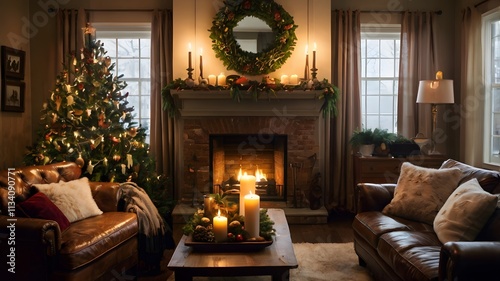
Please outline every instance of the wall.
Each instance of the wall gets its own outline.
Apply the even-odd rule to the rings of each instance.
[[[32,132],[31,118],[32,114],[31,109],[31,77],[30,73],[31,65],[31,60],[29,40],[26,31],[26,22],[30,20],[29,9],[29,0],[20,0],[18,1],[3,1],[0,11],[0,26],[2,26],[0,34],[0,45],[22,50],[26,52],[25,79],[25,111],[21,113],[19,112],[0,112],[0,169],[6,169],[10,167],[17,167],[21,165],[24,152],[27,145],[31,144],[31,130]]]
[[[232,70],[228,71],[220,60],[216,58],[212,49],[209,29],[211,28],[213,18],[222,6],[222,0],[183,0],[185,1],[173,1],[174,41],[173,51],[174,55],[173,69],[175,78],[187,78],[188,56],[188,43],[192,46],[194,77],[199,77],[199,59],[200,49],[203,49],[203,68],[204,76],[211,74],[217,75],[223,72],[228,75],[237,73]],[[331,58],[330,54],[331,36],[331,28],[330,21],[331,13],[329,0],[276,0],[294,19],[295,24],[299,26],[296,30],[297,39],[295,49],[290,57],[281,69],[268,75],[275,78],[280,78],[282,74],[303,76],[305,61],[305,47],[309,45],[309,56],[312,56],[312,46],[317,42],[317,58],[318,78],[331,79]],[[255,77],[249,76],[250,79],[260,81],[261,77]]]

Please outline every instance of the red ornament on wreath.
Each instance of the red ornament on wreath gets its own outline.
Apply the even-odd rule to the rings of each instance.
[[[277,10],[274,14],[274,17],[275,21],[280,21],[281,19],[281,15]]]

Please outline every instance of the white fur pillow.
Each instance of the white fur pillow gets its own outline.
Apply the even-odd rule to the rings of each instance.
[[[434,229],[439,239],[443,244],[450,241],[473,241],[486,223],[495,210],[497,205],[498,197],[483,190],[479,184],[478,180],[474,178],[460,185],[450,196],[438,213],[434,221]]]
[[[433,169],[416,166],[408,162],[404,162],[401,167],[401,172],[397,183],[392,201],[383,209],[383,213],[426,223],[432,225],[437,214],[448,198],[457,187],[462,173],[458,168],[442,169]]]
[[[70,222],[81,220],[93,216],[99,215],[103,213],[98,207],[94,199],[93,199],[89,184],[88,178],[84,177],[79,179],[67,182],[63,182],[47,184],[36,184],[34,185],[37,189],[45,194],[64,214]]]

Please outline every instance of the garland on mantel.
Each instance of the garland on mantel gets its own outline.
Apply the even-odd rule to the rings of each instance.
[[[336,104],[340,94],[339,88],[329,83],[327,79],[311,81],[308,84],[305,80],[298,85],[284,85],[280,83],[278,79],[272,81],[258,82],[241,77],[228,85],[230,86],[215,86],[206,84],[191,86],[187,84],[185,80],[178,78],[170,83],[162,89],[163,109],[168,112],[170,117],[179,116],[180,113],[179,108],[172,94],[172,90],[179,91],[185,90],[216,91],[229,90],[230,97],[239,103],[245,96],[251,97],[256,101],[259,99],[262,93],[266,93],[269,99],[271,99],[271,95],[276,96],[276,91],[287,91],[289,92],[302,90],[303,91],[311,90],[322,91],[318,98],[323,100],[323,104],[320,109],[324,117],[329,116],[333,119],[338,113]]]

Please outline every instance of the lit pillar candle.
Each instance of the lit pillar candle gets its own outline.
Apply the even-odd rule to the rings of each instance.
[[[259,237],[260,229],[260,197],[255,194],[251,193],[244,196],[245,221],[245,230],[249,233],[250,237]]]
[[[289,84],[296,85],[298,84],[298,75],[294,74],[292,75],[291,76],[289,81],[291,83]]]
[[[285,85],[289,84],[289,79],[288,75],[282,75],[281,78],[281,84]]]
[[[223,216],[220,215],[220,210],[219,208],[218,215],[213,218],[213,226],[215,241],[218,242],[222,242],[226,240],[227,236],[227,218]]]
[[[214,75],[209,75],[208,77],[208,81],[210,85],[215,86],[216,86],[216,76]]]
[[[218,77],[218,85],[221,86],[225,86],[226,84],[226,77],[222,72]]]
[[[244,197],[247,194],[251,193],[255,193],[255,188],[256,178],[255,176],[247,175],[246,173],[241,177],[240,184],[240,188],[239,209],[239,213],[241,216],[245,216],[245,212]]]

